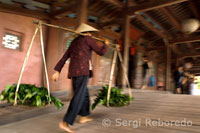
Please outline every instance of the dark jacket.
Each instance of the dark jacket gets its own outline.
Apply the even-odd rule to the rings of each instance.
[[[182,81],[184,77],[184,72],[179,72],[177,69],[174,73],[174,81],[177,83],[182,83]]]
[[[101,55],[101,56],[105,54],[108,48],[108,46],[104,44],[103,46],[99,46],[94,39],[89,36],[80,36],[73,40],[69,48],[57,64],[54,69],[55,70],[59,72],[61,72],[62,68],[64,65],[67,59],[70,58],[69,70],[68,74],[68,78],[76,77],[81,76],[85,76],[90,74],[89,69],[89,60],[91,60],[92,50],[94,50],[97,54]]]

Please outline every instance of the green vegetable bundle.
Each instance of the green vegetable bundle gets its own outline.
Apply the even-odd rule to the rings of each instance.
[[[60,100],[56,98],[51,95],[49,100],[48,94],[48,90],[44,87],[36,87],[35,85],[27,84],[20,84],[19,90],[17,96],[17,103],[19,104],[35,106],[39,107],[48,105],[48,104],[50,100],[50,104],[54,103],[55,106],[59,109],[61,109],[64,105],[61,100]],[[15,93],[17,85],[15,84],[11,85],[13,86],[8,85],[7,84],[6,89],[1,92],[0,96],[0,100],[3,101],[7,100],[7,103],[14,103],[15,95]]]
[[[130,96],[126,94],[121,94],[122,91],[123,90],[115,87],[112,87],[111,89],[110,96],[109,105],[112,106],[124,106],[129,104],[132,99],[133,101],[133,98],[130,98]],[[92,108],[93,111],[98,104],[106,106],[107,104],[107,96],[108,90],[108,86],[109,85],[105,86],[101,89],[93,103],[91,108]]]

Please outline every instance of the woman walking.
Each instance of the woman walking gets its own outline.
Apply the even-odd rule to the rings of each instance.
[[[79,36],[73,40],[69,48],[57,64],[54,69],[56,71],[53,75],[52,78],[54,81],[58,80],[60,72],[61,72],[62,68],[67,60],[68,59],[70,58],[68,77],[72,79],[72,83],[74,94],[67,111],[62,122],[59,123],[60,128],[70,133],[75,132],[68,126],[73,124],[77,115],[81,115],[79,123],[83,123],[88,122],[93,120],[87,116],[90,114],[90,105],[88,89],[87,87],[88,79],[92,72],[92,66],[91,61],[92,51],[94,51],[101,56],[105,54],[108,48],[108,40],[105,40],[103,46],[99,46],[93,38],[91,38],[91,32],[93,32],[98,31],[98,30],[86,24],[82,23],[78,28],[76,31],[84,34],[84,36]]]

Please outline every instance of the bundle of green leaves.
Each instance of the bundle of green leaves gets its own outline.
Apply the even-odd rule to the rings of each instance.
[[[110,97],[109,104],[111,106],[116,106],[114,107],[119,106],[117,107],[122,106],[124,106],[129,104],[131,100],[132,100],[134,99],[129,96],[130,95],[125,94],[121,94],[122,91],[123,90],[116,87],[111,87]],[[109,86],[107,85],[103,87],[102,88],[99,92],[97,96],[94,101],[94,102],[91,107],[93,111],[98,104],[106,106],[107,104],[107,95]]]
[[[50,104],[54,103],[54,105],[58,108],[56,109],[61,109],[64,105],[61,100],[60,100],[56,98],[51,95],[50,94],[50,99],[48,95],[48,90],[44,87],[36,87],[35,85],[27,84],[20,84],[19,89],[17,96],[17,102],[18,104],[27,105],[35,106],[39,107],[48,105],[50,101]],[[11,85],[13,86],[8,85],[7,84],[6,89],[1,92],[0,96],[0,100],[3,101],[7,100],[7,103],[14,103],[15,95],[15,93],[17,85],[15,84]]]

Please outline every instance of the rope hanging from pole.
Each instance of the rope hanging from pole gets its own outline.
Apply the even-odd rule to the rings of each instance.
[[[39,26],[40,35],[40,39],[41,43],[40,41],[41,47],[43,60],[45,72],[46,80],[47,87],[48,93],[48,103],[50,106],[50,93],[49,80],[48,75],[46,61],[45,59],[44,46],[43,38],[42,25],[40,21]]]
[[[39,25],[38,24],[36,28],[33,36],[30,44],[25,58],[24,61],[23,65],[21,69],[20,75],[18,81],[15,93],[15,98],[14,105],[17,105],[17,96],[19,88],[21,81],[22,76],[24,71],[24,69],[28,61],[31,50],[33,43],[34,40],[39,29]]]
[[[40,39],[42,54],[44,66],[46,79],[48,92],[48,102],[50,105],[50,91],[49,82],[47,69],[46,64],[44,49],[43,35],[42,31],[42,27],[41,20],[37,25],[35,32],[33,36],[30,44],[25,58],[24,61],[20,74],[17,85],[15,93],[14,107],[15,106],[17,105],[17,97],[19,89],[19,88],[23,74],[25,67],[28,61],[29,57],[33,44],[35,38],[38,31],[39,29],[40,35]]]

